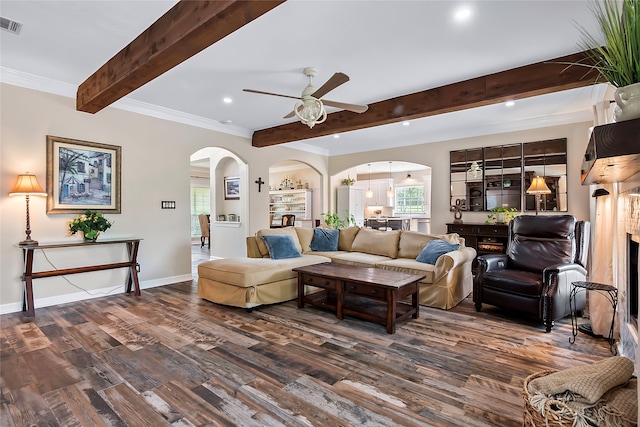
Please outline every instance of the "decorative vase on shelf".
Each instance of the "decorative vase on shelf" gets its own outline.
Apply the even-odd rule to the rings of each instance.
[[[616,107],[614,111],[614,118],[616,122],[630,120],[640,118],[640,83],[635,83],[633,84],[617,88],[614,93],[614,97],[616,102]]]
[[[87,242],[96,242],[97,239],[100,234],[100,231],[94,230],[90,230],[84,233],[84,241]]]

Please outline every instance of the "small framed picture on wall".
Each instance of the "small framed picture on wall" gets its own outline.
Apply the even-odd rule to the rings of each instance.
[[[224,177],[224,188],[225,200],[239,200],[239,177]]]

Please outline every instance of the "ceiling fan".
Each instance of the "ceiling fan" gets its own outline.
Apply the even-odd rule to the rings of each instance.
[[[249,89],[242,89],[246,92],[276,96],[297,99],[294,110],[283,118],[290,118],[294,116],[298,116],[302,122],[311,128],[316,124],[324,122],[327,114],[324,105],[338,108],[358,113],[362,113],[368,110],[368,105],[361,105],[344,103],[321,99],[327,93],[350,80],[346,74],[339,72],[335,73],[330,79],[317,89],[313,86],[312,80],[317,74],[317,70],[312,67],[307,67],[302,71],[309,79],[309,83],[303,91],[300,97],[267,92]]]

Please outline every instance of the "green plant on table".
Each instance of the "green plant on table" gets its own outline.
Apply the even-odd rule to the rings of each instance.
[[[69,231],[69,235],[73,235],[81,231],[84,235],[85,239],[91,240],[95,240],[101,232],[105,231],[111,227],[113,223],[104,217],[102,212],[88,210],[83,214],[77,216],[68,222]]]
[[[327,212],[329,213],[324,213],[320,214],[324,217],[324,223],[328,226],[335,229],[347,227],[351,225],[355,225],[355,219],[354,215],[350,215],[343,219],[336,213]]]
[[[496,223],[508,223],[516,216],[518,212],[516,208],[502,207],[494,207],[488,215],[485,224]]]

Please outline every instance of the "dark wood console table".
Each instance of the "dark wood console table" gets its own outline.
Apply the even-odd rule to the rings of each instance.
[[[135,290],[135,295],[140,296],[140,287],[138,277],[138,269],[137,257],[139,245],[142,239],[132,238],[122,238],[118,239],[102,239],[98,241],[89,243],[82,242],[42,244],[34,246],[28,245],[18,245],[23,250],[24,270],[22,278],[24,283],[23,304],[22,311],[27,313],[28,317],[35,317],[35,310],[33,298],[33,290],[32,281],[34,279],[89,272],[120,268],[127,268],[126,292],[130,294],[133,283]],[[128,260],[122,262],[52,270],[47,271],[33,272],[34,251],[38,249],[43,250],[62,248],[71,248],[75,247],[84,249],[95,246],[107,245],[110,244],[127,244]]]
[[[505,254],[508,241],[508,224],[502,224],[464,223],[463,224],[451,223],[447,223],[447,233],[456,233],[465,239],[465,245],[475,249],[478,256],[481,255],[496,253],[501,254]],[[473,261],[472,268],[474,274],[477,268],[477,257]]]

